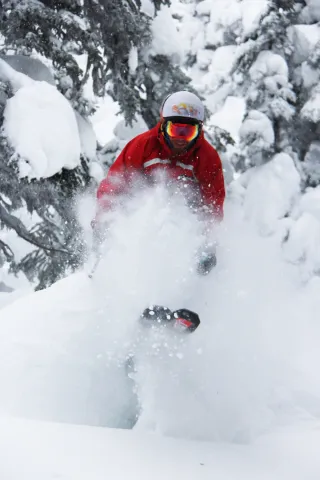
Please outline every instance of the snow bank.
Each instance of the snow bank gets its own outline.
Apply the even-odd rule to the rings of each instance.
[[[295,171],[290,157],[277,156],[268,168],[253,170],[249,183],[245,208],[228,203],[224,225],[213,237],[219,239],[218,266],[210,277],[200,278],[194,273],[195,253],[205,241],[201,227],[181,201],[169,202],[168,193],[161,188],[139,194],[127,204],[125,210],[108,214],[110,231],[103,258],[92,281],[82,272],[57,283],[49,289],[23,298],[2,310],[0,325],[0,382],[2,389],[0,409],[8,413],[83,424],[131,427],[140,413],[135,429],[142,431],[151,430],[170,436],[245,443],[283,423],[297,423],[316,414],[320,392],[316,372],[320,357],[315,346],[320,340],[317,316],[319,295],[297,284],[293,266],[284,262],[278,236],[263,238],[243,220],[243,211],[268,225],[269,231],[289,207],[297,188]],[[151,303],[163,304],[173,309],[184,307],[193,309],[200,314],[202,324],[194,335],[184,337],[142,330],[137,320],[142,310]],[[129,379],[126,375],[126,360],[132,354],[137,369]],[[279,187],[283,174],[288,183],[287,187]],[[270,187],[263,190],[263,179]]]
[[[27,295],[1,310],[0,329],[1,358],[0,379],[3,394],[0,403],[0,411],[39,418],[86,424],[128,427],[135,415],[133,394],[125,376],[119,373],[124,361],[113,342],[117,340],[112,327],[107,327],[113,319],[105,313],[103,299],[96,295],[94,286],[87,276],[79,274],[66,279],[43,291]],[[110,337],[110,343],[105,344],[106,334]],[[8,315],[12,320],[7,323]]]
[[[250,177],[250,171],[247,177],[249,179],[243,205],[246,218],[255,225],[262,234],[267,235],[276,231],[280,220],[290,213],[300,193],[300,176],[291,157],[284,153],[278,154],[268,163],[254,169]]]
[[[319,425],[315,424],[304,428],[282,430],[271,436],[267,436],[254,445],[246,447],[182,441],[148,435],[140,435],[134,432],[34,422],[22,420],[2,418],[0,422],[0,449],[1,459],[0,474],[3,479],[17,480],[24,478],[39,480],[55,478],[85,480],[98,480],[109,477],[114,480],[133,479],[147,480],[151,477],[155,480],[195,480],[208,480],[216,477],[222,480],[238,478],[240,480],[255,480],[261,478],[268,480],[287,480],[316,479],[320,468],[318,450],[319,440]]]
[[[39,178],[52,176],[63,168],[72,169],[80,164],[81,145],[76,118],[73,110],[66,98],[54,87],[45,82],[37,82],[30,80],[27,85],[22,86],[12,98],[8,100],[4,113],[4,130],[15,151],[19,156],[20,177]]]

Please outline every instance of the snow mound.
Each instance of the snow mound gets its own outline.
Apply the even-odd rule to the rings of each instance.
[[[45,82],[38,82],[30,80],[27,85],[21,87],[14,96],[7,101],[4,113],[4,131],[15,151],[19,156],[19,166],[20,176],[39,179],[52,176],[63,168],[72,169],[80,164],[81,143],[75,114],[70,104],[56,88]]]
[[[290,157],[278,156],[269,166],[251,171],[244,208],[228,203],[224,227],[212,233],[219,242],[217,269],[208,277],[198,277],[195,272],[195,254],[205,241],[201,226],[180,199],[170,202],[167,191],[161,188],[137,194],[121,211],[108,214],[109,236],[101,262],[92,281],[81,272],[57,283],[47,290],[23,298],[1,310],[0,333],[0,409],[6,413],[81,424],[127,427],[142,431],[150,430],[176,437],[245,443],[280,424],[298,422],[319,414],[319,385],[316,381],[320,335],[317,316],[319,297],[314,288],[297,285],[292,265],[285,263],[277,236],[262,238],[243,219],[243,211],[257,221],[268,221],[269,230],[288,209],[297,190],[296,174]],[[173,309],[184,307],[197,311],[202,321],[200,328],[191,336],[169,335],[167,331],[143,330],[138,321],[141,311],[150,304],[161,304]],[[133,357],[135,367],[128,377],[128,359]],[[280,189],[280,179],[284,175],[289,185]],[[272,194],[279,205],[279,211],[275,211]],[[270,188],[261,189],[266,181]]]
[[[1,354],[0,379],[3,394],[0,404],[0,411],[36,418],[94,425],[108,425],[114,427],[129,427],[128,416],[134,418],[134,411],[130,410],[130,400],[134,407],[133,395],[129,389],[124,376],[119,374],[121,364],[117,354],[117,346],[112,342],[118,338],[108,326],[112,319],[106,315],[102,299],[96,296],[92,281],[84,274],[78,274],[61,281],[46,290],[25,296],[1,310],[0,333]],[[107,329],[110,341],[105,344]],[[12,321],[7,323],[9,316]]]
[[[320,468],[318,450],[319,440],[319,425],[315,423],[303,428],[283,429],[271,436],[266,436],[254,445],[247,446],[231,445],[218,445],[202,442],[195,442],[164,438],[133,432],[69,425],[34,422],[12,418],[0,418],[0,449],[1,461],[0,472],[1,478],[13,480],[28,479],[38,480],[60,478],[60,479],[97,480],[108,478],[115,480],[134,479],[149,480],[151,475],[154,480],[195,480],[209,480],[213,478],[224,480],[237,478],[243,480],[287,480],[316,479]]]

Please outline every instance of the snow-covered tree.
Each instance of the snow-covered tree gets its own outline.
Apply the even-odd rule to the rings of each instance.
[[[5,39],[5,49],[26,55],[37,53],[52,63],[57,81],[60,89],[81,113],[90,113],[92,106],[87,103],[82,94],[83,85],[87,81],[90,69],[94,63],[96,71],[102,71],[104,61],[99,52],[100,41],[99,34],[89,29],[83,15],[80,2],[65,0],[48,0],[44,1],[36,0],[2,0],[2,7],[0,11],[0,30]],[[85,72],[80,68],[75,56],[85,54],[87,59],[87,66]]]
[[[155,46],[153,42],[155,30],[165,32],[167,27],[165,24],[166,18],[172,19],[169,11],[162,8],[170,4],[170,0],[158,0],[143,2],[134,0],[129,2],[125,0],[115,2],[111,0],[99,0],[95,2],[84,0],[84,7],[85,17],[89,20],[93,31],[98,29],[101,35],[103,52],[106,63],[102,82],[96,71],[99,65],[94,65],[92,73],[96,91],[103,94],[105,90],[105,84],[107,80],[107,91],[113,99],[119,102],[121,110],[130,125],[139,113],[149,127],[154,126],[158,118],[159,107],[165,95],[175,90],[185,89],[190,84],[190,79],[183,73],[178,64],[170,55]]]
[[[37,281],[39,289],[49,285],[66,271],[79,265],[82,259],[82,243],[74,212],[74,196],[88,185],[91,180],[89,171],[90,162],[95,154],[95,147],[90,154],[87,139],[85,147],[81,138],[81,130],[74,111],[68,101],[56,88],[48,82],[34,80],[10,67],[6,61],[0,58],[0,81],[3,98],[1,105],[0,154],[1,187],[0,192],[0,224],[3,229],[12,231],[29,245],[24,256],[17,259],[10,244],[2,240],[0,246],[1,264],[8,261],[15,272],[22,270],[30,280]]]
[[[287,34],[287,30],[298,14],[293,9],[293,2],[287,1],[274,0],[269,2],[262,14],[256,28],[247,32],[243,32],[242,41],[238,46],[233,71],[233,89],[245,97],[247,113],[240,131],[240,147],[241,153],[234,158],[238,167],[244,169],[254,165],[260,165],[273,158],[274,154],[283,152],[292,153],[293,147],[293,126],[296,113],[296,105],[297,95],[292,84],[292,73],[290,67],[290,59],[294,46]]]
[[[297,101],[298,113],[295,119],[294,128],[295,134],[293,138],[295,148],[301,159],[306,182],[313,186],[319,184],[320,176],[320,164],[318,155],[320,127],[319,104],[320,96],[319,85],[320,73],[319,75],[320,61],[320,28],[318,23],[320,19],[320,12],[318,3],[311,0],[302,3],[296,23],[288,29],[288,34],[295,47],[291,57],[293,76],[293,82],[297,95]]]
[[[51,149],[56,148],[58,155],[63,153],[63,139],[59,135],[66,124],[57,125],[61,120],[54,105],[54,99],[60,101],[60,97],[55,97],[55,87],[49,87],[56,83],[64,94],[81,113],[89,113],[92,109],[83,95],[82,87],[89,75],[81,70],[75,58],[77,54],[87,53],[88,61],[98,54],[94,35],[87,34],[84,21],[77,15],[81,13],[78,2],[58,1],[9,1],[3,0],[0,11],[0,23],[5,42],[0,51],[2,60],[1,79],[2,86],[0,159],[1,167],[1,210],[0,217],[1,227],[13,231],[30,245],[25,256],[17,260],[11,247],[5,242],[1,243],[2,263],[8,260],[14,272],[22,270],[30,280],[37,282],[38,288],[47,287],[67,271],[79,265],[82,260],[83,248],[73,206],[74,196],[92,181],[89,171],[89,162],[95,154],[94,149],[89,153],[85,145],[81,145],[79,134],[85,120],[78,116],[78,128],[75,114],[69,105],[69,115],[74,128],[71,133],[79,144],[79,149],[66,148],[65,152],[70,158],[63,157],[62,162],[55,164]],[[23,116],[29,124],[35,123],[33,131],[16,117],[24,106],[27,111]],[[23,209],[33,216],[27,224],[19,217]],[[36,59],[28,56],[38,54],[51,66],[51,71]],[[49,83],[47,87],[35,83],[28,85],[28,78]],[[25,142],[29,133],[35,148]],[[45,108],[46,115],[41,115],[40,108]],[[51,134],[52,140],[51,148],[47,140]],[[14,72],[21,72],[21,78]],[[13,68],[6,68],[6,64]]]
[[[139,113],[148,126],[153,126],[158,118],[159,106],[164,96],[172,90],[185,88],[190,80],[181,70],[173,57],[160,50],[153,45],[154,30],[164,19],[161,8],[169,4],[168,0],[159,0],[143,2],[114,2],[110,0],[89,1],[49,0],[2,0],[0,12],[0,27],[4,40],[0,53],[1,57],[16,71],[26,74],[35,80],[43,80],[52,85],[56,85],[77,111],[78,129],[86,128],[85,121],[79,114],[90,114],[94,107],[83,94],[85,84],[91,76],[94,94],[103,96],[107,91],[119,103],[126,119],[130,123]],[[20,161],[23,157],[20,153],[15,157],[17,147],[8,141],[7,131],[2,130],[1,161],[8,176],[15,176],[14,184],[23,186],[15,200],[10,199],[13,190],[3,191],[4,198],[9,198],[9,215],[14,215],[15,210],[26,206],[29,212],[37,213],[39,220],[36,227],[32,226],[32,231],[25,225],[15,229],[16,222],[2,219],[2,225],[15,230],[19,236],[40,249],[30,253],[15,266],[16,270],[21,267],[30,278],[39,275],[41,286],[46,286],[59,277],[66,267],[77,265],[81,246],[78,241],[78,229],[72,213],[71,203],[74,195],[91,181],[89,160],[94,154],[94,145],[88,150],[85,144],[81,150],[81,163],[71,168],[62,163],[61,170],[55,169],[51,172],[38,172],[30,179],[28,165],[33,163],[33,170],[40,165],[31,154],[24,163]],[[16,88],[7,81],[1,83],[0,114],[5,115],[8,101],[15,96]],[[50,67],[51,72],[35,58],[40,57]],[[36,199],[45,197],[48,202],[39,204]],[[70,245],[71,256],[67,252],[63,245]],[[4,252],[10,252],[9,246],[4,246]],[[32,199],[32,191],[37,198]],[[86,63],[83,69],[83,58]],[[79,61],[81,55],[81,68]]]
[[[285,152],[292,156],[296,163],[302,162],[301,167],[306,174],[306,180],[314,185],[320,177],[320,169],[317,165],[317,153],[319,149],[319,117],[318,113],[319,89],[319,61],[320,29],[317,23],[320,17],[318,3],[313,0],[258,0],[254,3],[247,0],[216,1],[214,5],[204,0],[195,0],[191,2],[184,1],[184,17],[181,21],[180,31],[185,38],[188,52],[186,63],[189,75],[200,84],[204,96],[213,112],[218,112],[231,97],[241,98],[245,100],[245,113],[239,133],[240,141],[238,151],[234,153],[232,159],[237,169],[243,171],[251,166],[260,165],[272,159],[275,154]]]

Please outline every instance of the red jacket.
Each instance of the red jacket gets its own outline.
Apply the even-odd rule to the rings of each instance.
[[[160,123],[156,127],[134,138],[128,143],[110,168],[107,176],[100,184],[97,194],[101,208],[108,208],[112,196],[124,193],[138,172],[143,176],[152,177],[156,171],[165,170],[169,177],[174,179],[183,178],[189,180],[198,187],[203,203],[209,207],[215,217],[223,219],[223,205],[225,197],[224,179],[221,161],[217,151],[204,139],[203,132],[193,147],[188,151],[182,154],[173,154],[172,150],[168,147],[160,130]]]

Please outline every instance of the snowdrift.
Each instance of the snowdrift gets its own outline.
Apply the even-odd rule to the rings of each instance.
[[[203,480],[215,478],[224,479],[255,480],[259,479],[272,480],[315,480],[319,478],[320,464],[318,453],[320,437],[319,424],[302,428],[280,430],[272,435],[268,435],[262,438],[253,445],[247,446],[221,444],[216,445],[205,442],[195,442],[171,439],[125,431],[79,426],[39,423],[16,419],[0,418],[0,453],[1,457],[0,478],[13,480],[28,479],[38,480],[58,478],[62,480],[98,480],[108,478],[115,480],[133,479],[148,480],[152,478],[156,480]]]
[[[272,208],[272,215],[262,217],[271,219],[275,233],[264,238],[257,233],[255,225],[243,220],[253,210],[246,206],[245,210],[229,201],[225,222],[221,229],[214,232],[219,244],[217,269],[208,277],[197,277],[193,262],[195,252],[203,241],[202,231],[187,207],[178,202],[170,203],[166,191],[160,187],[151,194],[145,193],[132,200],[123,213],[109,219],[112,225],[103,258],[92,282],[84,271],[60,281],[47,290],[26,296],[2,309],[0,319],[0,381],[1,387],[0,410],[5,413],[49,420],[91,425],[134,428],[138,431],[154,431],[164,435],[194,439],[247,443],[280,425],[296,424],[319,417],[319,392],[318,375],[320,330],[317,315],[319,309],[318,282],[316,278],[303,286],[299,280],[299,269],[284,261],[278,233],[284,227]],[[201,327],[191,336],[183,336],[141,330],[137,320],[143,308],[151,303],[165,304],[172,309],[184,307],[198,311],[202,321]],[[251,192],[260,185],[258,176],[257,183],[237,188],[239,196],[246,189]],[[128,377],[127,366],[128,357],[134,358],[135,370]],[[296,190],[288,188],[283,194],[290,196]]]

